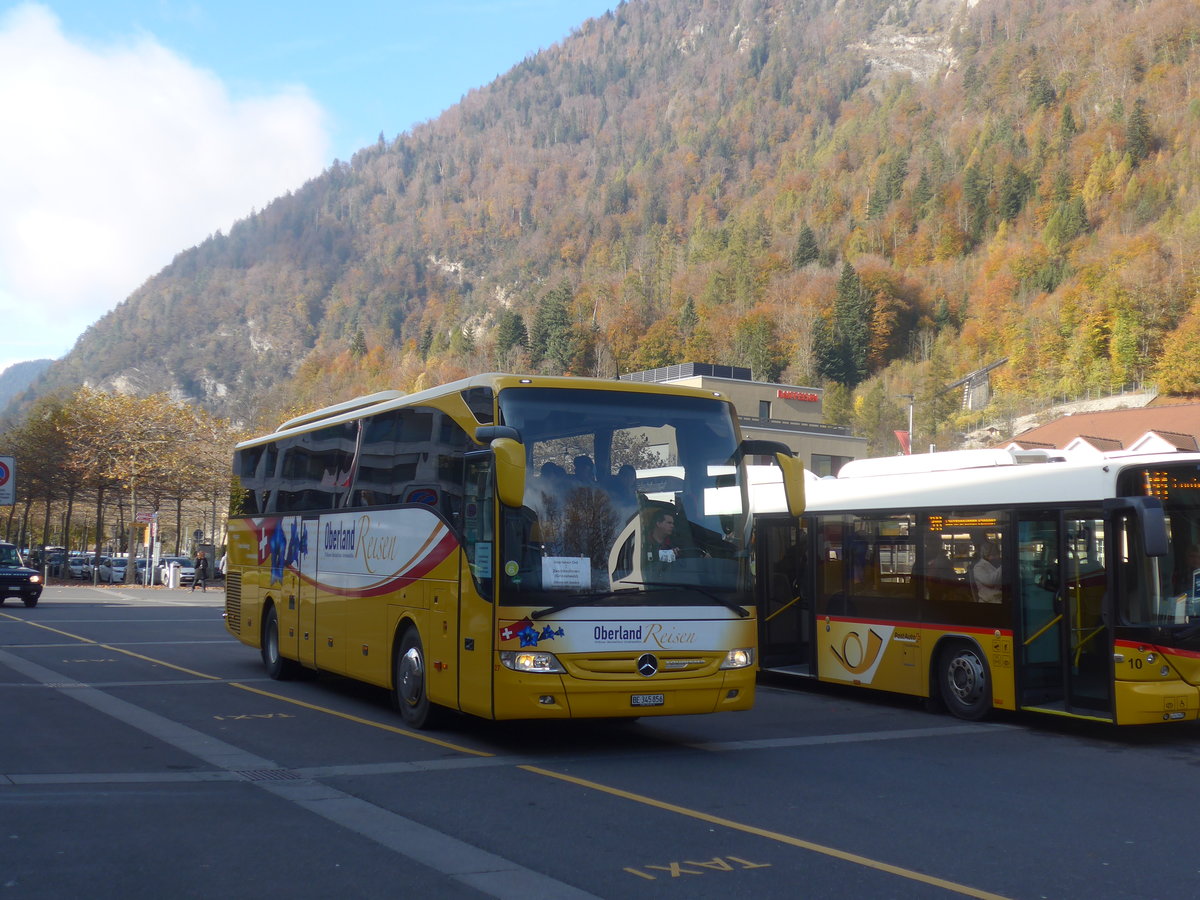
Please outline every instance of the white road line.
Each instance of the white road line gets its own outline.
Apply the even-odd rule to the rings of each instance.
[[[356,833],[485,894],[505,900],[528,900],[532,897],[559,898],[563,900],[599,900],[594,895],[360,799],[302,776],[271,780],[270,773],[289,774],[276,763],[76,681],[0,649],[0,662],[42,684],[56,685],[67,696],[196,757],[222,771],[220,775],[247,782]],[[6,783],[16,787],[16,776],[8,776]]]
[[[912,739],[949,735],[982,734],[1013,729],[1014,726],[985,723],[938,726],[918,729],[905,729],[860,733],[833,734],[739,741],[696,743],[690,744],[691,748],[717,752],[768,749],[787,747],[810,746]]]

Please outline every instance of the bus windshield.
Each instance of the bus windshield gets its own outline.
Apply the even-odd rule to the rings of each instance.
[[[1157,497],[1163,504],[1169,538],[1167,556],[1148,559],[1150,571],[1144,581],[1151,587],[1149,592],[1139,591],[1134,583],[1123,593],[1127,601],[1121,615],[1126,624],[1162,627],[1200,623],[1200,467],[1193,463],[1147,467],[1124,472],[1121,493]]]
[[[740,466],[736,465],[737,435],[729,404],[718,399],[588,390],[513,388],[499,394],[502,423],[519,430],[529,466],[522,509],[506,509],[499,544],[500,603],[511,605],[543,605],[553,610],[579,605],[644,605],[652,591],[654,604],[683,605],[721,604],[739,609],[747,594],[746,506]]]

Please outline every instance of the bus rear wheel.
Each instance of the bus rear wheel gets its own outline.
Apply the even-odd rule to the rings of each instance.
[[[419,636],[415,628],[409,628],[404,634],[395,658],[394,673],[394,701],[406,725],[417,730],[434,727],[439,717],[439,707],[429,701],[428,695],[426,659]]]
[[[265,669],[269,677],[275,680],[288,680],[299,674],[302,667],[296,662],[282,656],[280,652],[278,613],[272,605],[267,612],[263,626],[261,645],[261,654]]]
[[[958,718],[974,721],[985,717],[992,709],[990,679],[985,660],[977,646],[964,642],[957,642],[944,649],[940,656],[938,685],[941,698],[948,710]]]

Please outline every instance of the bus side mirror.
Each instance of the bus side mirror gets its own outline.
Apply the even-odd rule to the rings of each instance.
[[[794,517],[798,517],[802,515],[805,509],[804,468],[802,460],[788,453],[780,452],[774,455],[781,472],[789,514]]]
[[[1140,527],[1143,549],[1146,556],[1153,557],[1160,557],[1168,554],[1169,544],[1165,514],[1161,501],[1151,497],[1123,497],[1109,499],[1104,503],[1106,511],[1115,512],[1130,510]]]
[[[517,441],[507,437],[492,439],[491,446],[495,460],[495,473],[498,499],[506,506],[519,509],[523,504],[526,471],[524,446]]]

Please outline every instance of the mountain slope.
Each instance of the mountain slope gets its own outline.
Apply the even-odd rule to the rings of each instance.
[[[53,360],[47,359],[15,363],[0,372],[0,409],[4,408],[16,397],[29,389],[50,366]]]
[[[937,386],[1005,356],[996,384],[1001,397],[1033,396],[1158,377],[1173,365],[1188,379],[1187,340],[1168,341],[1198,296],[1200,101],[1193,99],[1200,33],[1200,7],[1186,1],[954,0],[634,0],[518,66],[429,124],[374,146],[178,258],[88,332],[45,381],[171,391],[238,419],[273,421],[283,405],[319,403],[382,386],[414,388],[480,368],[528,368],[604,375],[690,359],[751,365],[760,377],[857,382],[883,377],[892,393],[937,393]],[[921,413],[941,420],[949,411],[930,401]]]

